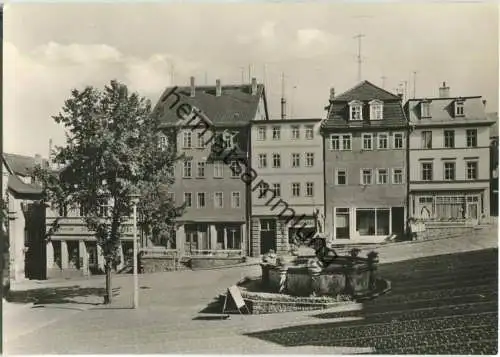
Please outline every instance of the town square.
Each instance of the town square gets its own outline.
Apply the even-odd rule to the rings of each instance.
[[[4,74],[2,178],[2,351],[14,354],[498,354],[498,7],[494,4],[352,4],[332,2],[263,3],[47,4],[10,3],[3,6],[3,62]],[[459,26],[463,19],[474,26]]]

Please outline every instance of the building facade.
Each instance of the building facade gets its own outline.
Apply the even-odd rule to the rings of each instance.
[[[356,242],[374,242],[381,241],[393,235],[403,235],[405,230],[406,212],[406,198],[407,188],[406,181],[407,161],[406,154],[408,126],[403,112],[401,96],[390,93],[365,80],[341,95],[336,96],[332,88],[326,118],[322,124],[322,132],[324,143],[324,167],[326,231],[330,233],[332,239],[338,244]]]
[[[252,255],[256,256],[267,253],[271,249],[279,253],[285,253],[290,249],[290,244],[295,238],[304,239],[311,238],[314,233],[315,226],[313,213],[318,210],[323,214],[324,199],[323,186],[323,157],[322,140],[319,130],[321,119],[282,119],[278,120],[257,120],[252,122],[251,135],[251,166],[258,175],[252,188],[251,223]]]
[[[498,215],[498,209],[499,199],[498,195],[499,181],[499,129],[498,112],[493,113],[488,113],[488,118],[496,123],[492,125],[490,129],[490,215],[497,217]]]
[[[250,121],[257,119],[267,119],[267,106],[264,88],[254,78],[251,84],[222,86],[218,79],[215,86],[195,86],[193,77],[189,87],[167,88],[155,110],[161,110],[165,141],[175,146],[178,153],[184,155],[184,159],[175,164],[175,182],[171,188],[171,194],[177,206],[184,206],[184,213],[177,219],[175,234],[176,249],[182,255],[224,254],[233,255],[246,255],[250,251],[248,238],[249,228],[247,223],[249,219],[250,185],[241,178],[242,173],[246,171],[250,146]]]
[[[405,111],[412,129],[409,142],[410,184],[410,215],[415,218],[425,220],[435,220],[468,221],[474,223],[488,220],[490,213],[490,126],[493,122],[487,118],[483,102],[480,96],[462,97],[451,97],[449,87],[444,83],[439,89],[439,96],[434,98],[409,99],[405,105]]]

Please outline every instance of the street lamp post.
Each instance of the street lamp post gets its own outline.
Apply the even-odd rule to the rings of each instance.
[[[134,286],[133,309],[137,309],[139,305],[139,297],[138,274],[138,260],[137,223],[137,204],[139,199],[139,195],[133,193],[132,197],[133,211],[133,278]]]

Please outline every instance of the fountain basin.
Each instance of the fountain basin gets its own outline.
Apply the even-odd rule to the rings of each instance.
[[[303,263],[304,257],[299,258],[294,261],[282,265],[265,263],[261,264],[262,270],[262,284],[271,292],[279,292],[288,294],[294,296],[337,296],[340,294],[348,294],[354,297],[364,295],[368,293],[370,289],[370,279],[373,279],[374,270],[367,261],[367,259],[347,256],[343,257],[338,256],[335,261],[323,269],[315,269]]]

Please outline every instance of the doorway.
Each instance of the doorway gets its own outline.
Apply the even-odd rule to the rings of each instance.
[[[276,219],[260,219],[261,228],[260,237],[260,241],[261,254],[266,254],[272,249],[275,253],[277,249],[276,238]]]
[[[25,276],[29,279],[43,280],[47,279],[46,251],[45,228],[45,205],[38,203],[29,203],[23,213],[25,214],[25,248],[26,252],[25,259]]]
[[[401,238],[404,236],[405,228],[405,212],[404,207],[392,207],[391,210],[391,222],[392,234],[394,234]]]

